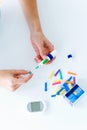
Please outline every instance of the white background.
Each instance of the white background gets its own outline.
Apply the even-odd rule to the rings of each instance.
[[[87,130],[87,97],[86,95],[73,107],[61,97],[51,98],[50,96],[50,92],[44,93],[44,82],[46,81],[49,74],[52,70],[56,70],[61,68],[63,73],[64,78],[66,78],[68,69],[77,73],[77,81],[80,86],[87,92],[87,57],[86,59],[87,53],[87,1],[85,0],[38,0],[38,6],[40,18],[42,26],[44,33],[47,37],[54,45],[57,51],[57,55],[56,59],[52,64],[47,66],[43,66],[40,70],[38,70],[32,79],[26,84],[21,87],[15,92],[11,92],[8,90],[0,88],[0,130],[54,130],[59,130],[57,129],[63,130],[76,129],[83,130],[81,129]],[[20,5],[17,0],[5,0],[3,6],[1,6],[1,11],[2,15],[0,18],[0,69],[25,69],[32,70],[36,65],[34,59],[35,53],[31,45],[29,34],[29,30]],[[47,108],[45,112],[41,114],[30,114],[27,110],[27,103],[32,100],[41,100],[45,100]],[[68,62],[67,55],[71,53],[74,56],[71,63]]]

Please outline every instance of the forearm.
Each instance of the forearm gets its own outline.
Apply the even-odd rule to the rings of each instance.
[[[21,4],[22,4],[25,15],[29,26],[30,30],[31,33],[36,32],[41,32],[42,31],[40,23],[40,20],[38,14],[37,4],[36,0],[20,0]]]

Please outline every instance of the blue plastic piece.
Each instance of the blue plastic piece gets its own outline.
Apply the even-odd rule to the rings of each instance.
[[[69,88],[67,83],[64,83],[63,86],[63,90],[64,88],[67,92],[71,89]]]
[[[57,76],[60,71],[60,69],[58,69],[56,73],[55,72],[54,76]]]
[[[60,95],[60,92],[65,88],[62,88],[55,94]]]
[[[47,55],[50,59],[51,61],[53,58],[53,57],[50,53]]]
[[[71,75],[67,81],[69,81],[73,78],[72,77]]]
[[[50,96],[52,97],[56,97],[56,94],[52,95]]]
[[[47,82],[45,82],[44,92],[45,91],[47,91]]]
[[[72,58],[72,54],[70,54],[66,57],[71,58]]]

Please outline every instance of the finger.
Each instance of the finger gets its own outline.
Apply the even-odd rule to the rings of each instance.
[[[45,45],[48,49],[49,47],[49,50],[50,52],[54,50],[54,45],[47,39],[46,38]]]
[[[17,73],[17,75],[20,74],[20,75],[23,74],[28,74],[29,71],[25,70],[11,70],[11,73],[16,75]]]
[[[43,40],[43,43],[38,46],[41,58],[42,58],[42,60],[46,58],[47,56],[51,51],[50,52],[51,48],[50,50],[49,45],[46,45],[49,43],[45,43]]]
[[[17,84],[9,88],[11,90],[9,91],[14,91],[18,89],[20,86],[21,85]]]
[[[47,40],[44,44],[44,48],[43,49],[45,50],[42,50],[41,55],[43,58],[44,60],[46,58],[48,54],[52,52],[54,50],[54,46],[48,41]]]
[[[34,58],[37,63],[40,63],[43,59],[42,60],[41,56],[37,56]]]
[[[24,78],[25,77],[19,78],[21,79],[16,79],[16,84],[23,84],[27,82],[31,79],[33,75],[28,75],[28,76]]]

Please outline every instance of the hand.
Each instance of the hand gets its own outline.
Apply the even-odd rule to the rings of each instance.
[[[31,79],[33,75],[29,74],[29,71],[23,70],[0,70],[0,86],[5,87],[13,91],[20,87],[21,85],[27,82],[29,82],[27,81]]]
[[[34,49],[36,53],[36,57],[34,58],[37,63],[41,62],[42,60],[46,58],[46,57],[50,52],[54,50],[54,46],[49,42],[51,41],[48,41],[48,40],[44,35],[42,32],[33,32],[35,33],[31,34],[31,42]]]

